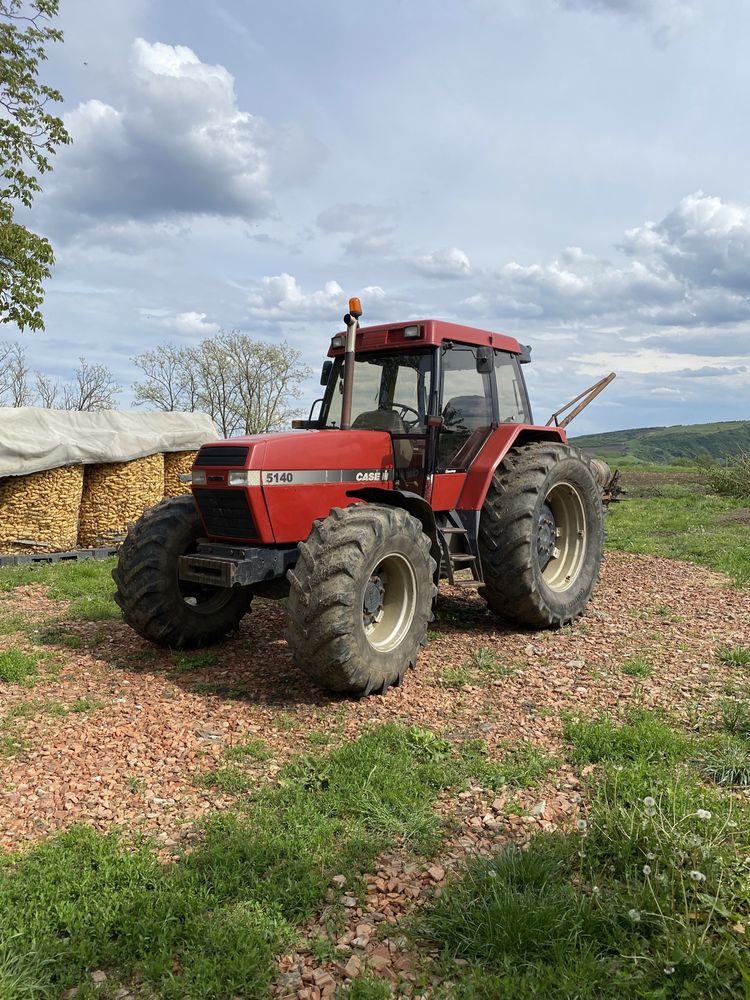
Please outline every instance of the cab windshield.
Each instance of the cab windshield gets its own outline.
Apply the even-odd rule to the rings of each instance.
[[[394,353],[376,352],[356,356],[352,400],[352,429],[369,430],[382,430],[398,435],[424,434],[432,389],[433,350],[428,349],[408,353],[402,350]],[[337,358],[331,373],[321,414],[320,427],[337,428],[341,426],[344,362],[343,358]]]

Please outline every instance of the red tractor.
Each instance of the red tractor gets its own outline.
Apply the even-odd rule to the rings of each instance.
[[[333,336],[321,376],[324,392],[316,418],[296,422],[292,432],[261,434],[208,443],[199,450],[191,475],[192,495],[170,499],[147,511],[129,532],[113,574],[124,619],[144,638],[172,648],[202,647],[235,631],[255,596],[288,597],[288,641],[296,664],[331,690],[367,695],[400,684],[424,642],[441,577],[458,587],[477,588],[493,613],[520,625],[546,629],[572,622],[584,611],[598,578],[603,548],[603,500],[606,475],[569,444],[563,427],[534,425],[521,368],[530,352],[511,337],[433,319],[359,328],[360,303],[352,298],[345,333]]]

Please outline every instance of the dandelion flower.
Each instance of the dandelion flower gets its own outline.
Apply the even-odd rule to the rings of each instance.
[[[587,821],[582,818],[576,821],[576,827],[579,831],[584,832],[587,828]]]
[[[700,883],[705,881],[706,877],[702,872],[696,870],[692,870],[689,872],[689,876],[694,882]]]
[[[664,968],[664,971],[666,975],[671,975],[673,974],[675,970],[673,965],[669,965]]]
[[[648,808],[652,808],[656,806],[656,800],[652,796],[648,796],[643,799],[643,804]]]
[[[640,921],[641,917],[640,912],[636,909],[630,909],[627,914],[631,921],[636,922]]]
[[[656,856],[654,852],[648,852],[646,855],[647,860],[652,861],[650,860],[655,860]]]
[[[644,865],[642,870],[645,877],[651,876],[650,875],[652,870],[650,865],[646,864],[647,865]]]
[[[712,815],[710,811],[703,809],[698,809],[695,815],[698,819],[703,820],[709,820]]]

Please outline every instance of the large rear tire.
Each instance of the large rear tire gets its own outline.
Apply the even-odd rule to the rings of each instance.
[[[356,694],[383,693],[391,686],[400,684],[407,667],[414,666],[431,617],[436,587],[434,581],[435,563],[430,554],[430,542],[419,521],[402,509],[368,504],[333,510],[327,518],[315,522],[307,540],[299,544],[299,557],[295,568],[289,572],[290,587],[287,637],[295,663],[324,687],[334,691]]]
[[[585,456],[578,450],[562,444],[539,442],[512,450],[503,461],[494,476],[480,516],[479,545],[485,583],[482,594],[493,612],[516,623],[536,627],[557,627],[572,622],[584,612],[598,579],[603,551],[602,501],[599,488]]]
[[[166,500],[146,512],[130,530],[120,550],[118,563],[112,574],[117,586],[115,600],[122,610],[125,621],[142,637],[157,644],[178,649],[203,647],[219,640],[238,628],[240,620],[250,609],[253,594],[246,588],[223,588],[187,583],[178,579],[179,557],[194,551],[199,537],[204,533],[192,495],[185,495]]]

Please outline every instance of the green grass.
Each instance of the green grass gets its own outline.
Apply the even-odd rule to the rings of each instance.
[[[216,665],[219,661],[219,657],[217,653],[210,651],[202,651],[195,653],[178,655],[173,658],[174,667],[172,668],[177,672],[188,672]]]
[[[7,757],[13,757],[24,751],[26,747],[24,742],[21,738],[14,734],[0,731],[0,758]]]
[[[689,739],[670,725],[660,714],[632,708],[627,714],[624,723],[605,718],[591,721],[575,718],[569,715],[563,717],[563,734],[571,745],[570,757],[576,763],[582,765],[594,763],[609,763],[618,765],[636,761],[648,762],[653,761],[672,762],[684,756],[690,743]]]
[[[561,763],[558,758],[549,754],[537,745],[529,741],[522,741],[509,747],[497,758],[490,757],[486,743],[482,740],[470,740],[462,748],[462,767],[485,787],[496,789],[506,786],[525,788],[534,786]]]
[[[196,785],[207,788],[217,788],[221,791],[231,794],[237,794],[245,792],[257,785],[257,779],[249,777],[236,767],[221,767],[196,777]]]
[[[113,600],[114,584],[111,578],[111,572],[115,564],[115,558],[103,560],[85,560],[6,568],[0,569],[0,592],[10,592],[20,585],[41,584],[47,588],[47,596],[52,599],[71,602],[69,617],[91,621],[115,619],[121,617],[120,612]]]
[[[750,664],[750,648],[742,646],[726,646],[718,649],[716,655],[720,662],[730,665],[737,666],[742,666]]]
[[[643,678],[651,676],[653,669],[651,662],[646,656],[640,655],[636,655],[625,660],[621,668],[622,672],[628,675]]]
[[[260,761],[264,761],[270,759],[274,754],[263,740],[254,738],[250,738],[229,748],[225,752],[225,757],[229,760],[239,761],[249,759]]]
[[[747,965],[746,946],[733,925],[748,922],[747,855],[750,848],[749,806],[705,785],[691,757],[692,743],[659,716],[642,713],[618,727],[608,720],[583,724],[567,723],[575,760],[599,761],[586,790],[590,806],[574,833],[539,833],[524,850],[511,844],[492,859],[474,859],[425,911],[417,929],[442,951],[431,977],[451,981],[434,992],[442,1000],[537,1000],[600,1000],[698,997],[715,1000],[746,996],[743,977]]]
[[[607,521],[608,547],[620,551],[646,553],[695,562],[728,574],[736,586],[746,586],[750,581],[750,525],[737,523],[722,523],[718,517],[743,505],[740,501],[714,496],[698,496],[688,491],[679,491],[680,495],[627,500],[611,506]]]
[[[55,1000],[66,990],[88,982],[91,971],[103,968],[116,983],[137,975],[144,993],[166,1000],[210,1000],[237,996],[262,998],[275,969],[274,956],[295,940],[294,928],[323,907],[332,876],[345,870],[352,881],[368,870],[379,852],[396,842],[425,851],[436,845],[441,825],[431,806],[442,789],[461,776],[461,763],[448,743],[426,730],[385,725],[325,754],[305,754],[280,771],[278,785],[262,787],[240,802],[238,809],[212,817],[192,851],[172,865],[162,865],[155,850],[146,842],[125,843],[81,826],[39,844],[18,858],[0,856],[0,942],[0,996]]]
[[[21,684],[29,686],[34,683],[38,676],[38,669],[40,661],[39,655],[27,653],[15,648],[0,651],[0,681],[12,684]]]

